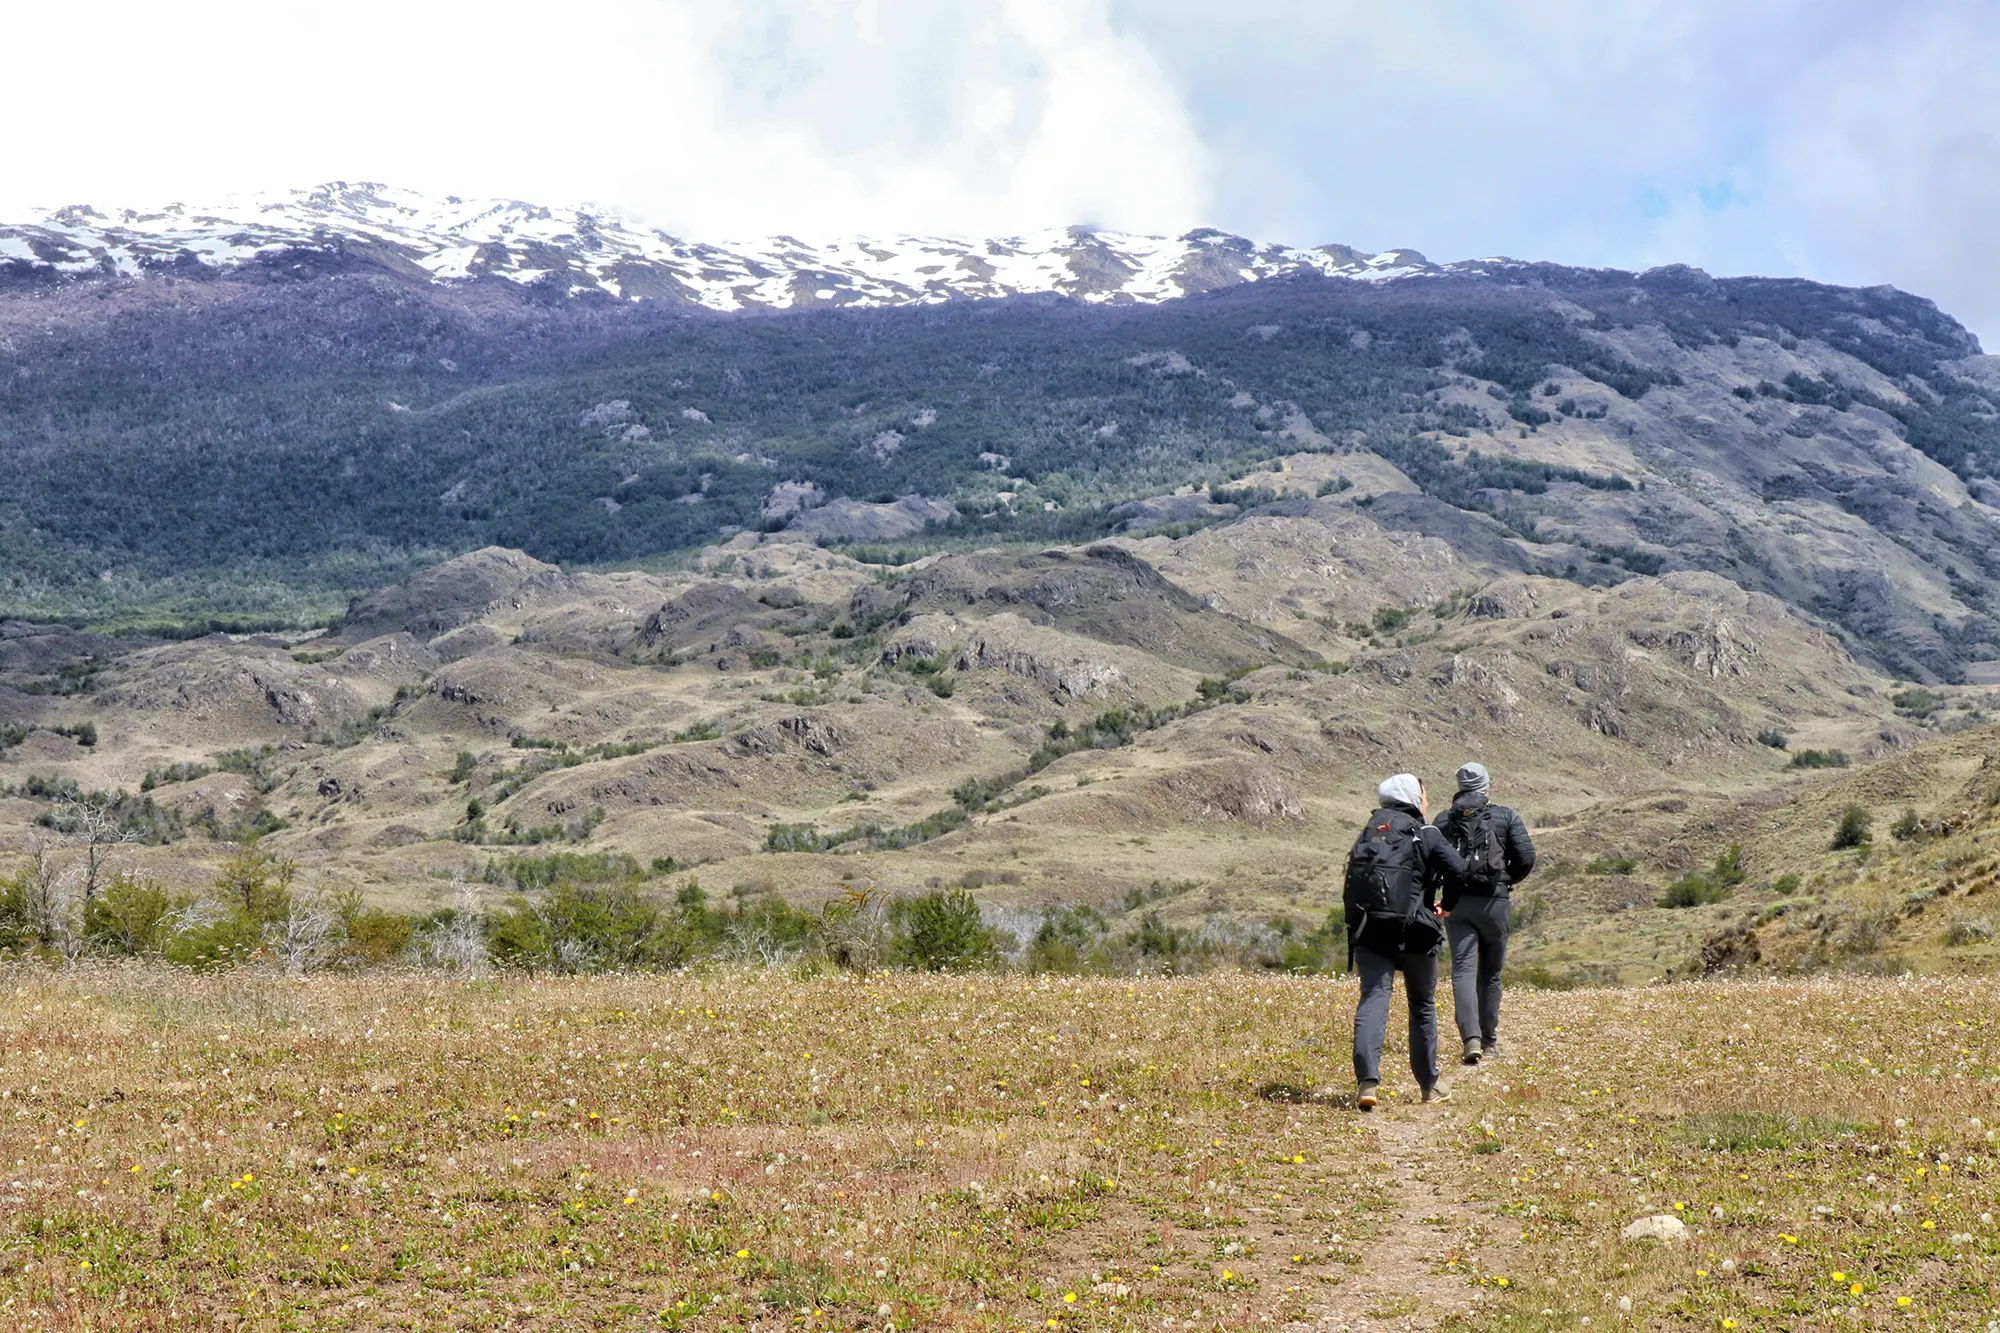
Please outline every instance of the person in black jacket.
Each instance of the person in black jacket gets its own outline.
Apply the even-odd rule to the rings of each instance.
[[[1490,777],[1484,766],[1471,761],[1457,771],[1458,790],[1448,810],[1435,823],[1467,863],[1464,880],[1446,888],[1442,906],[1451,947],[1455,1018],[1463,1046],[1463,1063],[1470,1066],[1497,1055],[1502,975],[1510,925],[1510,887],[1530,876],[1537,854],[1522,820],[1514,810],[1490,803]]]
[[[1409,1013],[1411,1067],[1426,1103],[1445,1097],[1439,1079],[1435,1001],[1438,950],[1443,938],[1436,925],[1440,889],[1449,895],[1464,872],[1463,860],[1438,829],[1426,824],[1427,794],[1415,776],[1400,773],[1379,784],[1380,806],[1370,817],[1350,856],[1343,897],[1351,955],[1360,983],[1353,1042],[1353,1064],[1358,1087],[1357,1105],[1365,1111],[1375,1107],[1393,983],[1397,971],[1404,977]]]

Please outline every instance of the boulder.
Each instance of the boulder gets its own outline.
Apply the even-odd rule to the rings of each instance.
[[[1663,1244],[1679,1244],[1687,1239],[1688,1228],[1680,1219],[1668,1214],[1658,1214],[1637,1219],[1623,1228],[1620,1234],[1622,1240],[1629,1242],[1657,1241]]]
[[[1467,612],[1473,619],[1504,619],[1521,618],[1531,615],[1536,607],[1538,599],[1534,586],[1523,580],[1499,580],[1486,586],[1472,597]]]

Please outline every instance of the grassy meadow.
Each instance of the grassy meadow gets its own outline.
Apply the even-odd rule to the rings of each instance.
[[[1430,1328],[1466,1330],[2000,1328],[1999,1047],[1992,982],[1954,979],[1770,981],[1512,994],[1504,1061],[1451,1074],[1448,1104],[1417,1106],[1399,1041],[1385,1060],[1390,1100],[1371,1116],[1351,1109],[1348,1048],[1354,985],[1333,977],[1095,978],[719,969],[662,975],[458,980],[414,973],[294,979],[250,969],[195,976],[136,963],[0,974],[0,1326],[27,1329],[1079,1329]],[[1621,1242],[1624,1224],[1660,1212],[1686,1220],[1685,1243]]]

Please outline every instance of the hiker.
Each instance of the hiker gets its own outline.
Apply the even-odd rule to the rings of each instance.
[[[1510,926],[1510,888],[1528,877],[1536,863],[1536,851],[1522,820],[1514,810],[1490,802],[1490,777],[1484,765],[1470,761],[1457,771],[1458,792],[1435,823],[1466,862],[1464,878],[1445,887],[1442,910],[1451,947],[1455,1017],[1463,1048],[1463,1064],[1470,1066],[1497,1055],[1502,974]]]
[[[1446,1097],[1439,1080],[1435,999],[1438,950],[1445,936],[1438,919],[1438,891],[1449,891],[1464,871],[1463,860],[1438,829],[1426,823],[1429,802],[1421,780],[1410,774],[1397,774],[1379,784],[1380,803],[1349,853],[1343,898],[1352,963],[1362,985],[1355,1020],[1353,1055],[1359,1107],[1366,1112],[1375,1107],[1394,976],[1403,973],[1409,1011],[1411,1067],[1426,1103]]]

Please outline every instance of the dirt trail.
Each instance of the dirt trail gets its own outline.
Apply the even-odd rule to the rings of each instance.
[[[1355,1247],[1361,1260],[1346,1279],[1315,1301],[1306,1318],[1285,1326],[1298,1331],[1433,1329],[1449,1316],[1476,1308],[1484,1294],[1463,1265],[1445,1272],[1444,1262],[1476,1246],[1481,1266],[1489,1269],[1497,1257],[1488,1247],[1494,1240],[1491,1208],[1473,1201],[1473,1174],[1459,1142],[1465,1121],[1460,1100],[1438,1105],[1391,1103],[1366,1116],[1367,1127],[1376,1137],[1382,1156],[1381,1191],[1393,1204],[1381,1217],[1382,1231]],[[1447,1088],[1470,1090],[1500,1073],[1494,1065],[1469,1069],[1453,1065],[1446,1076]]]

